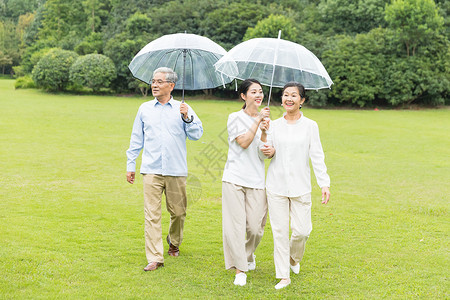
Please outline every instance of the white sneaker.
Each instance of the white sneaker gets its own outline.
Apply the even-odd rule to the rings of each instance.
[[[288,278],[286,279],[279,280],[281,281],[276,285],[275,284],[275,289],[280,289],[284,288],[290,284],[291,282],[292,281]]]
[[[300,264],[298,263],[294,266],[290,265],[290,269],[291,269],[293,273],[298,274],[299,274],[300,268]]]
[[[235,285],[243,286],[246,285],[246,281],[247,275],[243,272],[236,274],[234,282],[234,286]]]
[[[251,271],[255,270],[256,268],[256,255],[254,254],[252,254],[253,258],[253,261],[252,262],[248,262],[248,270]]]

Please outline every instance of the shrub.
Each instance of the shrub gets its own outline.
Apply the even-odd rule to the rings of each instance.
[[[23,89],[32,88],[36,88],[36,85],[31,77],[32,76],[24,76],[17,78],[15,82],[15,89]]]
[[[66,89],[69,83],[69,75],[70,67],[78,56],[75,52],[59,49],[55,49],[50,51],[40,59],[36,66],[33,68],[32,77],[37,86],[52,91],[61,91]]]
[[[116,78],[116,70],[113,61],[108,57],[104,55],[98,54],[87,54],[89,55],[82,56],[77,59],[70,69],[70,80],[76,85],[90,88],[94,90],[97,90],[101,88],[108,88],[110,85],[112,80]]]

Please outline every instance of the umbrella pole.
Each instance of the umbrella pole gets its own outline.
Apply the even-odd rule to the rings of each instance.
[[[183,49],[183,72],[182,89],[182,101],[180,102],[184,103],[185,85],[185,69],[186,61],[187,49]],[[186,123],[190,123],[192,122],[194,118],[193,115],[189,118],[189,116],[186,120],[182,114],[181,116],[182,120]]]
[[[273,68],[271,80],[269,94],[268,102],[268,106],[270,106],[270,102],[272,89],[274,75],[275,71],[275,67],[277,58],[277,54],[279,43],[277,43],[277,45],[276,49],[274,53]],[[281,30],[279,30],[278,36],[278,40],[280,40],[281,36]]]
[[[187,50],[185,49],[183,49],[183,73],[182,90],[182,103],[184,103],[184,99],[185,85],[185,70],[186,60],[186,56]]]

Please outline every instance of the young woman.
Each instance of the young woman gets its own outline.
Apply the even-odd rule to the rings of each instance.
[[[237,269],[234,284],[242,286],[246,284],[246,271],[255,269],[256,265],[254,251],[262,239],[267,216],[267,206],[265,190],[265,175],[264,156],[259,153],[260,138],[266,139],[266,131],[259,129],[260,124],[264,118],[269,116],[269,108],[265,108],[258,112],[264,96],[261,85],[257,80],[249,79],[243,81],[238,90],[240,97],[245,103],[242,109],[229,115],[227,124],[229,148],[227,161],[225,167],[222,180],[222,202],[223,244],[226,269]]]
[[[282,94],[282,105],[286,111],[284,116],[272,122],[270,126],[269,142],[261,150],[263,154],[272,159],[268,171],[266,182],[266,188],[270,219],[273,233],[274,245],[274,258],[277,278],[282,280],[274,287],[278,289],[283,288],[290,284],[290,268],[295,274],[299,273],[300,265],[305,249],[305,245],[312,229],[311,218],[311,184],[309,160],[311,160],[314,172],[318,183],[322,190],[322,203],[326,204],[329,200],[330,194],[330,180],[324,160],[324,155],[319,135],[319,130],[316,122],[304,116],[300,110],[305,100],[305,89],[300,83],[290,82],[284,86]],[[292,235],[289,241],[289,216],[291,220]],[[267,142],[263,135],[260,141]]]

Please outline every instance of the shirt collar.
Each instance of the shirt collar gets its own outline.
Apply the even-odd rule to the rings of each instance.
[[[170,107],[173,107],[173,104],[174,100],[172,96],[171,96],[170,100],[166,103],[170,105]],[[157,99],[157,98],[154,99],[155,101],[154,105],[156,106],[157,105],[162,105]]]

